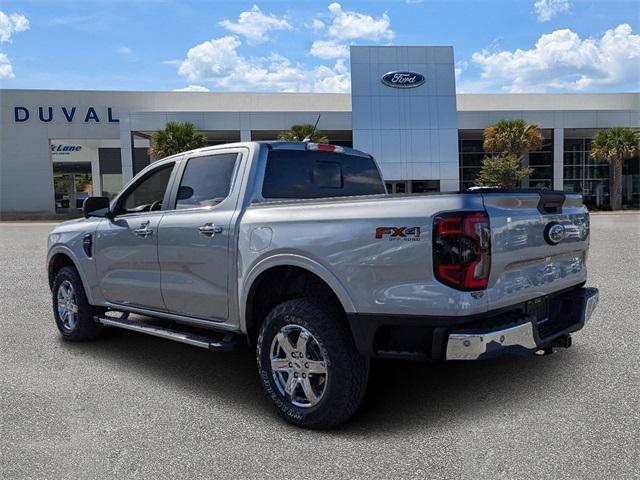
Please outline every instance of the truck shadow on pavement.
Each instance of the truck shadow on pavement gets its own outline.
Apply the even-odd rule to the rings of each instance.
[[[481,361],[463,362],[419,363],[395,361],[373,361],[367,395],[362,407],[347,427],[355,431],[403,431],[441,429],[472,419],[475,423],[482,416],[513,416],[513,412],[532,406],[537,409],[535,402],[543,402],[553,389],[565,389],[572,376],[564,367],[568,359],[567,352],[562,351],[549,356],[507,357]]]
[[[564,388],[563,383],[570,382],[576,370],[566,365],[579,363],[579,351],[575,347],[570,351],[561,351],[550,356],[538,357],[503,358],[476,362],[420,363],[396,361],[372,361],[369,388],[362,407],[348,423],[331,432],[332,435],[356,435],[424,430],[482,415],[503,414],[545,398],[550,390]],[[293,428],[280,419],[263,393],[260,386],[253,352],[243,345],[236,351],[224,353],[213,352],[141,334],[115,329],[106,329],[99,340],[77,344],[61,341],[64,348],[83,355],[90,355],[110,369],[116,368],[120,372],[130,372],[138,379],[141,373],[151,382],[178,387],[191,396],[236,410],[240,409],[239,414],[259,420],[270,419],[281,428]]]

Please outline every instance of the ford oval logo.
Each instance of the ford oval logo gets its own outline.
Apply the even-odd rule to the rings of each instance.
[[[566,231],[564,226],[556,222],[551,222],[546,226],[545,231],[545,239],[549,244],[554,245],[559,243],[564,240],[566,235]]]
[[[387,86],[395,88],[415,88],[425,83],[425,78],[422,74],[406,71],[391,71],[382,76],[381,81]]]

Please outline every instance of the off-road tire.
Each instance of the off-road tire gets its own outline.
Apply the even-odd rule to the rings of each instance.
[[[54,317],[58,328],[64,339],[72,341],[84,341],[96,338],[101,332],[102,326],[94,321],[93,317],[104,310],[89,305],[81,279],[74,267],[66,266],[59,270],[54,279],[52,290],[52,300]],[[78,309],[76,325],[73,329],[65,328],[62,320],[59,315],[57,294],[61,284],[66,281],[70,282],[74,291]]]
[[[283,302],[276,306],[265,318],[260,330],[257,342],[256,353],[259,374],[264,391],[282,417],[293,424],[312,429],[328,429],[343,423],[353,415],[361,404],[367,386],[369,367],[369,360],[358,353],[352,336],[342,312],[333,307],[331,303],[320,299],[308,298],[299,298]],[[288,324],[298,325],[308,330],[318,341],[327,366],[328,375],[323,395],[317,405],[305,407],[296,406],[285,397],[278,388],[271,369],[271,346],[274,338],[283,326]]]

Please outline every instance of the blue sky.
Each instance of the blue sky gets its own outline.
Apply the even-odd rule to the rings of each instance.
[[[490,1],[432,0],[362,1],[175,1],[163,0],[57,1],[3,0],[0,4],[0,83],[3,88],[145,90],[280,91],[348,92],[349,86],[348,45],[454,45],[458,92],[599,92],[640,90],[640,2],[634,1],[533,0]]]

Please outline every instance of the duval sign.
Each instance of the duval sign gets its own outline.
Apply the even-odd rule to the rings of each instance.
[[[52,122],[56,118],[60,119],[69,123],[76,121],[87,123],[118,123],[119,119],[114,117],[113,111],[112,107],[101,108],[91,107],[63,106],[59,107],[47,106],[41,106],[35,107],[31,110],[24,106],[14,106],[14,119],[16,123],[22,123],[26,122],[31,118],[37,119],[41,122],[46,123]]]
[[[384,74],[381,79],[382,83],[390,87],[397,88],[415,88],[425,83],[425,77],[421,74],[408,71],[394,71]]]

